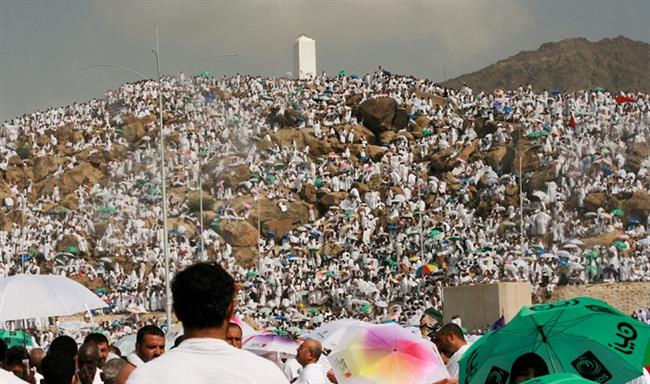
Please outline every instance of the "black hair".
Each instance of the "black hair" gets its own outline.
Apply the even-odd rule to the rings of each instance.
[[[104,343],[109,344],[108,338],[103,334],[99,333],[89,333],[84,339],[84,344],[88,342],[93,342],[98,345]]]
[[[0,339],[0,367],[2,367],[5,361],[6,354],[7,350],[7,345],[3,339]]]
[[[77,355],[78,349],[77,343],[69,336],[65,335],[61,335],[54,339],[50,345],[49,349],[48,354],[54,352],[63,352],[67,354],[73,358]]]
[[[453,335],[459,338],[464,341],[465,341],[464,335],[462,330],[461,327],[454,323],[449,323],[444,325],[436,332],[436,336],[451,335]]]
[[[215,263],[197,263],[178,273],[172,283],[173,305],[176,316],[182,323],[185,328],[209,328],[221,326],[227,319],[229,307],[233,300],[235,292],[235,286],[233,277],[219,265]]]
[[[535,377],[543,376],[549,374],[549,370],[547,365],[545,361],[538,354],[531,352],[524,354],[520,356],[513,362],[511,370],[510,379],[510,384],[514,384],[517,376],[528,373],[529,368],[535,370]]]
[[[75,364],[73,358],[67,353],[63,351],[50,351],[43,359],[41,367],[44,379],[47,384],[71,384],[75,372]]]
[[[164,332],[158,327],[154,325],[146,325],[144,326],[138,330],[136,337],[136,343],[140,345],[143,341],[146,335],[150,335],[159,336],[164,338],[165,336]]]
[[[11,347],[6,351],[5,360],[5,367],[10,367],[17,364],[22,364],[23,360],[28,359],[28,353],[24,346],[16,345]]]

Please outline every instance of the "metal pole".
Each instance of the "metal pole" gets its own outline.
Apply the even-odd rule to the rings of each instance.
[[[261,239],[261,218],[260,203],[261,195],[260,197],[261,185],[261,179],[258,183],[257,200],[257,218],[258,238],[258,242],[257,246],[258,250],[258,272],[262,275],[262,262]]]
[[[201,129],[200,129],[197,137],[198,147],[198,155],[199,157],[198,162],[199,172],[198,176],[199,186],[199,197],[200,201],[199,205],[200,211],[200,232],[201,246],[200,250],[201,254],[201,262],[206,260],[205,254],[204,243],[204,229],[203,206],[202,183],[202,171],[201,148]]]
[[[158,25],[155,23],[156,42],[155,59],[157,72],[159,111],[160,143],[161,171],[161,189],[163,204],[162,203],[163,227],[163,249],[165,272],[166,308],[166,313],[167,333],[171,332],[171,308],[172,310],[170,265],[168,244],[167,209],[166,183],[165,160],[165,140],[163,120],[162,82],[161,81],[159,57],[159,48]]]

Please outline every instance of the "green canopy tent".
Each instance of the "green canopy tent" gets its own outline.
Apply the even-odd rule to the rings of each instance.
[[[0,337],[6,344],[8,348],[15,346],[21,346],[25,347],[33,345],[31,336],[27,333],[23,331],[19,330],[6,330],[2,329],[4,330],[0,330]]]

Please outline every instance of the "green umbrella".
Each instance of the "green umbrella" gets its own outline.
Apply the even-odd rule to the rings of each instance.
[[[594,259],[598,258],[598,254],[596,252],[592,251],[588,251],[583,254],[584,257],[590,259]]]
[[[339,76],[345,76],[345,70],[341,69],[338,73]]]
[[[593,90],[595,91],[593,92],[603,92],[605,91],[604,87],[600,86],[596,86]]]
[[[203,70],[205,71],[202,71],[200,75],[203,77],[211,77],[213,76],[211,72],[207,70]]]
[[[371,305],[370,304],[366,304],[359,308],[359,313],[366,314],[370,313],[371,307]]]
[[[143,179],[137,179],[136,182],[137,185],[140,186],[144,186],[148,181],[149,180]]]
[[[39,254],[39,249],[33,247],[29,249],[27,253],[28,255],[33,257]]]
[[[433,237],[440,236],[444,234],[445,233],[437,228],[435,228],[429,231],[429,237]]]
[[[0,330],[0,339],[4,340],[8,347],[19,346],[32,346],[32,341],[31,336],[27,333],[23,331],[19,330]]]
[[[277,176],[276,176],[273,174],[268,174],[267,176],[267,180],[271,182],[275,182],[277,180]]]
[[[617,240],[613,243],[616,248],[620,250],[627,250],[629,249],[629,245],[625,242],[623,241]]]
[[[545,137],[549,135],[549,132],[545,130],[538,130],[540,131],[535,131],[529,134],[528,137],[531,138],[538,138],[543,136]]]
[[[107,206],[100,209],[100,212],[105,213],[113,213],[117,212],[117,208],[116,208],[112,206]]]
[[[70,245],[66,247],[65,252],[66,252],[74,254],[78,253],[78,249],[77,246],[73,245]]]
[[[319,177],[320,178],[316,178],[314,182],[314,186],[317,188],[321,188],[324,184],[323,179]]]
[[[424,129],[422,133],[422,137],[430,137],[432,134],[431,130],[427,129]]]
[[[594,384],[594,381],[588,380],[576,374],[566,373],[559,373],[555,374],[551,374],[539,377],[524,381],[520,384]]]
[[[495,383],[506,382],[513,363],[519,356],[533,352],[543,359],[551,373],[579,373],[582,377],[601,383],[624,383],[642,375],[642,367],[650,361],[650,327],[621,312],[602,301],[585,297],[577,297],[569,300],[525,307],[504,327],[490,332],[475,342],[464,354],[459,362],[460,372],[459,382],[463,384],[484,384],[489,377]]]
[[[613,211],[612,209],[612,214],[616,216],[622,216],[624,215],[624,211],[621,209],[614,209]]]

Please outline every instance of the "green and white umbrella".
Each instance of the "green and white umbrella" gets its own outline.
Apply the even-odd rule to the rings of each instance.
[[[532,352],[540,356],[546,363],[550,373],[574,373],[593,381],[610,384],[624,383],[642,375],[642,367],[650,362],[650,327],[621,312],[602,301],[585,297],[579,297],[573,299],[528,307],[524,307],[505,327],[490,332],[474,343],[465,353],[460,361],[460,384],[504,383],[508,381],[513,362],[522,355]]]
[[[576,374],[566,373],[560,373],[556,374],[551,374],[527,380],[520,384],[593,384],[596,382],[589,380],[585,379],[580,376]]]

